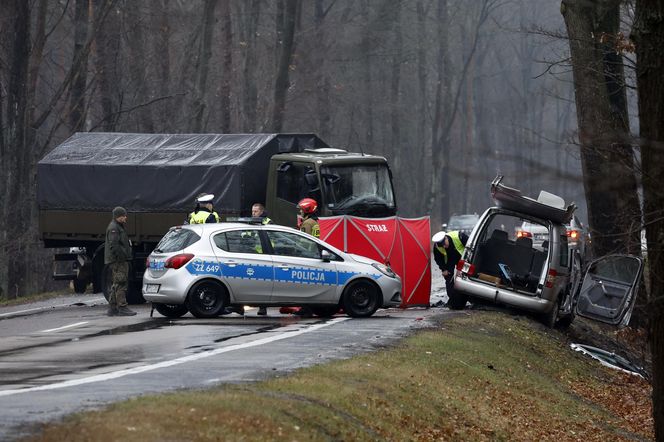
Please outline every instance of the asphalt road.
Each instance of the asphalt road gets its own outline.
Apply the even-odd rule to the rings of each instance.
[[[428,326],[434,316],[448,314],[448,309],[436,308],[391,309],[379,310],[372,318],[352,319],[340,314],[332,319],[304,318],[280,314],[276,308],[270,308],[266,317],[258,317],[254,308],[244,316],[233,314],[209,320],[196,319],[188,315],[178,320],[169,320],[156,313],[150,318],[150,305],[130,306],[139,312],[135,317],[106,317],[106,301],[99,294],[61,297],[45,302],[0,309],[0,440],[10,440],[29,433],[39,423],[53,421],[73,412],[94,408],[139,395],[183,389],[202,388],[229,382],[248,382],[284,375],[296,369],[373,350],[387,345],[419,328]],[[431,301],[435,303],[444,297],[441,281],[434,277]]]

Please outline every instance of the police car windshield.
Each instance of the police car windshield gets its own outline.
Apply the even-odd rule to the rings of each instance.
[[[177,229],[173,229],[166,233],[157,246],[155,250],[158,253],[170,253],[182,250],[187,247],[197,242],[200,238],[200,236],[189,229]]]
[[[334,179],[323,179],[323,190],[328,209],[349,209],[359,205],[366,206],[370,205],[394,208],[395,205],[391,178],[386,164],[375,164],[359,165],[353,165],[327,166],[321,167],[321,177],[334,177]]]

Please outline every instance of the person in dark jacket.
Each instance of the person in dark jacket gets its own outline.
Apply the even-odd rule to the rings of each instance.
[[[468,238],[465,233],[456,231],[446,232],[441,231],[435,234],[432,238],[434,245],[434,258],[436,263],[440,269],[445,280],[447,294],[449,299],[450,294],[454,292],[454,270],[464,251]]]
[[[126,298],[128,280],[129,262],[132,257],[131,245],[127,234],[124,227],[127,220],[127,211],[122,207],[115,207],[112,212],[112,219],[107,228],[105,239],[104,263],[111,268],[112,280],[111,292],[108,300],[109,306],[107,313],[108,316],[132,316],[137,314],[128,308]]]
[[[265,207],[262,203],[254,203],[252,206],[251,213],[253,218],[261,218],[261,224],[264,225],[273,223],[271,219],[268,216]]]

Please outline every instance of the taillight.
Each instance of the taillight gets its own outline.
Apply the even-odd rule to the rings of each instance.
[[[532,233],[528,231],[520,230],[516,233],[517,238],[525,237],[528,238],[532,238]]]
[[[164,267],[167,268],[179,269],[191,260],[194,256],[193,254],[187,253],[185,254],[181,254],[175,255],[167,259],[165,263]]]
[[[550,269],[547,275],[546,279],[545,284],[547,288],[551,288],[553,287],[555,282],[555,278],[557,277],[557,271],[554,269]]]
[[[456,267],[458,271],[459,271],[468,275],[469,276],[473,276],[475,273],[475,267],[473,264],[469,263],[464,260],[459,260]]]
[[[577,239],[579,235],[579,232],[576,230],[568,230],[567,232],[567,236],[572,239]]]

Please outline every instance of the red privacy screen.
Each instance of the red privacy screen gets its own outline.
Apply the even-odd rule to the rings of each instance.
[[[431,274],[430,221],[429,217],[412,219],[393,217],[373,219],[348,216],[319,218],[320,238],[343,251],[367,257],[383,263],[389,263],[392,268],[402,279],[402,307],[415,306],[428,306],[431,288]]]

